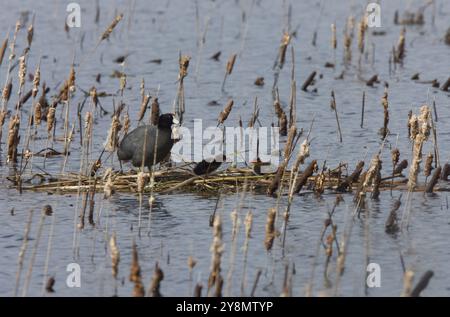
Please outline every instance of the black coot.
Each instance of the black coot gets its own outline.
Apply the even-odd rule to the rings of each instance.
[[[170,152],[174,143],[172,136],[172,125],[177,123],[177,121],[172,114],[169,113],[163,114],[159,117],[158,126],[150,125],[141,126],[135,129],[125,136],[122,140],[117,151],[118,158],[122,161],[126,161],[130,160],[134,167],[142,167],[142,160],[144,157],[144,166],[151,167],[154,161],[154,156],[156,135],[157,135],[156,154],[155,163],[158,163],[166,157]],[[144,145],[145,141],[145,154],[143,157]]]

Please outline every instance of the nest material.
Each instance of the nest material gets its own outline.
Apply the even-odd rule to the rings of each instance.
[[[229,192],[235,191],[238,186],[243,186],[245,182],[250,185],[253,192],[260,194],[265,194],[268,187],[276,175],[276,172],[257,175],[249,168],[231,168],[208,175],[198,176],[187,170],[178,168],[171,168],[153,172],[155,181],[145,186],[144,192],[164,193],[177,192],[202,192],[206,193]],[[20,182],[12,176],[7,178],[15,187],[20,185],[22,190],[27,190],[63,193],[94,190],[101,192],[112,182],[115,192],[138,193],[138,174],[133,171],[127,174],[109,171],[104,175],[90,177],[74,173],[55,175],[35,174],[28,177],[23,176]],[[396,174],[393,181],[391,176],[383,178],[380,183],[379,190],[393,189],[398,190],[407,190],[407,179],[400,174]],[[324,188],[333,192],[345,181],[347,175],[339,175],[334,169],[324,172]],[[289,187],[290,179],[292,172],[286,169],[279,183],[283,186],[283,194],[286,194]],[[316,182],[317,175],[311,175],[308,179],[302,192],[310,191]],[[434,190],[441,191],[448,191],[447,186],[441,184]],[[358,182],[354,182],[346,191],[350,191],[358,186]],[[414,191],[425,191],[425,186],[419,186]],[[150,180],[150,173],[145,174]],[[304,173],[300,171],[299,176]]]

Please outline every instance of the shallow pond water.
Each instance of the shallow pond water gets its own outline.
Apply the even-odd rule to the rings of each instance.
[[[139,85],[143,77],[151,95],[158,91],[160,104],[164,112],[170,111],[176,94],[179,52],[192,56],[185,88],[186,110],[184,125],[191,128],[194,119],[201,118],[205,125],[215,125],[218,114],[229,97],[236,103],[226,125],[237,126],[240,117],[247,124],[253,111],[253,99],[258,98],[261,125],[268,126],[276,122],[272,103],[273,65],[284,28],[289,15],[289,1],[197,1],[168,0],[164,1],[101,1],[99,23],[95,23],[96,7],[94,1],[78,0],[81,7],[81,27],[65,32],[66,7],[61,1],[20,1],[3,3],[0,22],[1,38],[11,31],[22,12],[29,11],[27,26],[35,13],[35,33],[28,64],[31,73],[42,56],[42,79],[51,89],[50,96],[69,73],[71,62],[75,54],[77,91],[73,100],[74,106],[85,98],[82,92],[95,85],[98,91],[117,94],[120,79],[109,76],[116,70],[127,73],[127,87],[123,97],[135,128],[140,104]],[[420,105],[435,101],[438,117],[436,124],[441,163],[448,162],[450,154],[450,93],[410,80],[413,73],[420,73],[421,80],[437,79],[442,83],[449,77],[450,47],[442,41],[450,20],[450,2],[436,0],[434,9],[430,6],[425,11],[425,24],[406,26],[406,55],[403,65],[389,71],[389,56],[403,26],[393,24],[394,11],[416,11],[423,1],[381,1],[382,35],[374,36],[369,28],[366,43],[368,53],[358,68],[357,27],[353,44],[353,61],[346,68],[343,64],[343,30],[348,16],[353,14],[358,22],[367,1],[292,1],[291,29],[298,28],[292,44],[295,49],[295,75],[298,89],[313,70],[317,71],[316,92],[297,91],[297,126],[307,131],[314,116],[315,121],[311,134],[311,158],[335,168],[340,162],[348,162],[351,170],[362,159],[368,164],[381,145],[379,130],[383,123],[383,110],[381,104],[385,81],[389,83],[389,134],[382,155],[384,176],[391,172],[390,148],[398,146],[404,158],[411,159],[411,145],[407,133],[408,110],[418,113]],[[45,217],[27,294],[33,296],[110,296],[131,296],[133,285],[129,280],[132,242],[137,244],[144,285],[148,289],[156,261],[164,272],[161,291],[164,296],[192,296],[195,283],[207,285],[211,259],[212,230],[207,223],[217,201],[215,195],[185,194],[158,195],[151,216],[144,202],[141,236],[138,231],[139,202],[136,195],[119,193],[107,200],[98,195],[96,201],[96,227],[88,225],[74,236],[74,216],[81,201],[76,194],[59,195],[28,191],[19,193],[6,178],[14,170],[6,161],[7,120],[3,129],[0,175],[0,296],[14,295],[18,258],[30,209],[34,213],[19,291],[21,295],[29,263],[39,230],[39,213],[44,205],[50,204],[54,211],[53,216]],[[386,234],[384,225],[399,191],[382,191],[379,201],[366,200],[368,213],[354,219],[350,230],[349,225],[354,206],[352,194],[343,194],[344,201],[336,208],[333,219],[338,228],[338,240],[344,232],[350,232],[345,271],[336,286],[336,253],[331,258],[330,285],[326,285],[324,277],[325,253],[322,247],[316,252],[322,226],[335,201],[335,192],[327,190],[320,198],[307,191],[293,200],[284,249],[280,237],[276,237],[272,252],[265,251],[264,240],[267,211],[277,203],[274,198],[248,193],[240,204],[240,195],[223,195],[218,210],[223,222],[223,240],[222,275],[225,280],[224,295],[249,295],[258,271],[262,273],[254,295],[261,296],[280,296],[287,264],[292,274],[292,296],[304,296],[313,275],[312,295],[375,296],[399,296],[403,286],[403,265],[415,272],[415,282],[429,269],[434,274],[423,296],[450,296],[450,279],[448,275],[450,224],[447,191],[441,191],[431,197],[415,192],[411,200],[410,228],[395,235]],[[92,158],[101,152],[111,121],[110,115],[96,116]],[[284,106],[289,102],[291,59],[290,48],[278,82],[281,100]],[[112,232],[116,233],[121,258],[117,284],[112,277],[108,243]],[[247,272],[243,277],[245,234],[243,224],[248,209],[254,213],[253,227],[248,249]],[[365,288],[367,262],[380,264],[381,287]],[[48,240],[52,234],[48,275],[55,278],[55,294],[44,293],[43,286]],[[100,36],[117,12],[124,12],[124,18],[108,40],[95,47]],[[67,266],[77,262],[81,269],[81,288],[66,286]],[[66,168],[69,172],[78,172],[80,165],[80,147],[77,135]],[[341,144],[337,139],[335,116],[329,106],[331,89],[335,92],[343,139]],[[221,89],[227,58],[234,53],[239,53],[233,72],[228,78],[224,94]],[[235,247],[231,241],[232,229],[231,212],[239,206],[240,224]],[[45,170],[49,173],[59,173],[63,161],[61,157],[47,158]],[[336,23],[338,47],[335,56],[330,46],[332,23]],[[101,98],[102,106],[110,112],[120,96]],[[21,29],[17,43],[17,55],[26,47],[26,29]],[[363,90],[366,96],[364,128],[360,128],[361,102]],[[284,197],[280,202],[276,228],[282,230],[282,211],[286,204]],[[369,88],[361,78],[367,79],[377,73],[381,82]],[[130,52],[123,69],[112,60]],[[0,71],[0,83],[4,82],[7,69],[7,54]],[[188,256],[193,256],[197,263],[190,278]],[[265,86],[259,87],[253,83],[258,76],[265,77]],[[76,106],[70,108],[70,121],[76,122]],[[204,46],[199,49],[197,44],[201,34],[205,34]],[[118,169],[117,159],[112,158],[105,163]],[[432,150],[431,140],[424,146],[424,154]],[[324,68],[325,62],[336,62],[336,68]],[[220,62],[209,58],[221,50]],[[42,168],[43,160],[37,159],[32,163]],[[62,125],[58,125],[56,135],[63,135]],[[313,32],[317,32],[316,46],[312,45]],[[12,72],[16,91],[16,67]],[[101,74],[101,83],[94,81],[97,74]],[[334,79],[345,70],[344,79]],[[43,127],[39,132],[46,139],[46,132]],[[63,120],[60,108],[56,119]],[[403,193],[402,213],[407,193]],[[220,106],[208,105],[214,99]],[[56,143],[55,148],[62,150],[62,144]],[[160,64],[149,61],[162,59]],[[449,187],[442,181],[440,188]]]

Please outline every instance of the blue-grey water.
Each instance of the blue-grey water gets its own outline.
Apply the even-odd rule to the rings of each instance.
[[[28,59],[28,72],[32,74],[41,57],[41,77],[51,89],[49,97],[57,92],[62,81],[68,77],[71,61],[75,60],[77,89],[71,101],[69,121],[77,124],[76,105],[84,100],[83,91],[95,85],[99,91],[115,95],[101,99],[102,106],[110,112],[118,101],[119,79],[109,76],[116,70],[127,73],[127,86],[123,98],[131,117],[132,127],[136,127],[140,103],[139,85],[143,77],[148,91],[153,96],[157,91],[163,112],[171,111],[177,88],[179,51],[192,57],[185,83],[185,126],[191,127],[194,119],[202,118],[204,125],[215,125],[219,113],[230,96],[235,104],[226,125],[237,126],[240,117],[247,124],[253,111],[253,98],[258,97],[261,125],[269,126],[276,121],[272,103],[273,65],[284,29],[290,24],[291,30],[298,29],[291,43],[295,50],[295,76],[297,83],[297,126],[307,131],[314,116],[310,157],[333,168],[345,161],[352,171],[357,161],[365,159],[366,166],[382,144],[378,131],[383,122],[382,96],[385,82],[389,83],[389,134],[382,155],[384,177],[391,174],[390,148],[398,146],[402,158],[411,159],[411,145],[407,133],[408,110],[418,113],[421,105],[435,101],[438,118],[436,124],[441,165],[449,161],[450,123],[449,93],[409,79],[418,72],[422,81],[437,79],[441,84],[449,78],[450,48],[444,41],[445,32],[450,26],[450,1],[438,0],[424,10],[425,25],[406,26],[406,56],[402,65],[389,65],[391,50],[397,42],[402,26],[393,24],[394,10],[416,12],[426,1],[381,1],[381,28],[367,30],[366,51],[358,68],[357,25],[352,46],[352,62],[346,68],[343,64],[343,30],[348,17],[353,15],[357,24],[366,7],[367,1],[251,1],[141,1],[100,1],[99,23],[95,23],[96,9],[95,1],[78,0],[81,7],[81,28],[64,29],[67,1],[22,1],[2,1],[0,17],[0,39],[13,33],[17,18],[27,23],[18,33],[16,55],[20,56],[26,45],[26,29],[35,14],[34,37]],[[141,236],[137,235],[139,202],[135,195],[118,193],[105,200],[97,194],[95,210],[96,227],[87,224],[81,232],[73,226],[81,200],[76,193],[64,195],[29,191],[19,192],[6,177],[15,171],[6,160],[7,119],[3,128],[0,175],[0,296],[14,296],[19,254],[30,209],[34,212],[18,290],[18,295],[41,296],[113,296],[132,296],[133,284],[129,279],[133,239],[137,244],[144,287],[149,287],[156,261],[164,272],[160,293],[167,296],[191,296],[196,282],[207,286],[211,260],[212,229],[208,223],[218,197],[193,194],[157,195],[150,219],[145,196]],[[350,233],[345,269],[336,288],[336,249],[331,257],[329,275],[331,286],[324,280],[325,251],[322,247],[316,252],[322,226],[335,201],[334,192],[327,190],[319,199],[313,193],[294,197],[283,251],[281,235],[276,238],[271,252],[267,252],[264,245],[265,226],[268,209],[277,205],[276,199],[249,192],[240,204],[238,195],[223,195],[218,210],[223,222],[223,240],[222,275],[225,279],[224,294],[234,296],[249,295],[258,271],[262,271],[255,296],[279,296],[283,290],[285,266],[289,264],[293,296],[305,296],[307,285],[313,281],[312,296],[400,296],[403,286],[403,266],[415,272],[415,284],[428,269],[435,272],[423,296],[450,296],[449,260],[450,216],[447,191],[440,191],[432,197],[415,192],[411,199],[409,228],[393,236],[385,233],[384,225],[394,200],[401,192],[382,191],[379,201],[367,200],[368,217],[355,218],[349,231],[350,217],[355,207],[352,194],[345,194],[333,217],[340,242],[345,231]],[[101,152],[111,121],[110,115],[96,116],[92,149],[94,158]],[[286,63],[279,76],[279,93],[284,107],[290,100],[291,52],[288,48]],[[28,288],[23,289],[39,230],[39,214],[46,203],[53,207],[54,215],[45,217]],[[249,209],[254,213],[253,226],[248,250],[247,273],[243,278],[244,217]],[[63,157],[47,158],[45,169],[41,158],[33,159],[33,171],[57,174],[61,169]],[[108,239],[115,231],[120,258],[117,284],[112,277]],[[79,172],[81,148],[77,129],[65,171]],[[367,262],[380,264],[381,286],[365,288]],[[69,263],[78,263],[81,269],[81,287],[67,287]],[[108,40],[96,45],[102,33],[119,11],[125,15]],[[43,285],[49,238],[51,242],[48,275],[55,278],[54,293],[44,292]],[[335,116],[329,106],[331,89],[335,94],[344,142],[338,143]],[[240,222],[234,258],[230,262],[233,253],[231,213],[236,207]],[[239,53],[233,71],[227,80],[224,94],[221,90],[227,59],[232,53]],[[317,71],[315,92],[305,92],[298,89],[313,70]],[[24,105],[21,128],[22,139],[19,149],[23,147],[26,123],[31,104],[30,100]],[[12,110],[17,99],[17,67],[12,70],[14,89],[7,109]],[[58,106],[56,135],[63,137],[63,108]],[[35,151],[44,148],[47,135],[44,124],[37,132],[45,141],[35,141]],[[330,46],[332,22],[337,26],[337,49],[335,54]],[[285,196],[280,202],[276,228],[282,232],[282,215],[286,202]],[[4,83],[8,65],[8,50],[0,70],[0,84]],[[364,128],[360,127],[362,91],[366,94]],[[381,82],[369,88],[361,78],[367,79],[377,73]],[[112,60],[130,52],[123,68]],[[188,263],[189,255],[197,261],[190,278]],[[263,88],[253,84],[259,75],[266,79]],[[433,150],[431,138],[424,146],[424,155]],[[407,193],[403,192],[400,218],[403,214]],[[104,162],[118,170],[117,159]],[[221,50],[220,62],[209,58]],[[336,63],[335,69],[323,67],[327,61]],[[62,151],[63,142],[56,142],[52,147]],[[313,33],[317,31],[316,46],[312,45]],[[448,183],[439,182],[440,189],[448,188]],[[204,43],[199,49],[198,42],[204,34]],[[221,106],[207,105],[215,99]],[[101,74],[101,83],[96,82],[96,74]],[[335,79],[345,70],[344,79]],[[161,58],[162,64],[149,62]],[[227,278],[231,268],[231,285]],[[374,37],[373,31],[384,33]],[[420,184],[425,180],[421,172]]]

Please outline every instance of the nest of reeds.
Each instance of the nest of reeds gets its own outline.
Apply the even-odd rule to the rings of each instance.
[[[78,173],[69,173],[57,175],[51,175],[43,174],[23,175],[20,180],[12,176],[7,177],[13,187],[21,186],[21,190],[41,191],[59,193],[68,193],[82,191],[110,192],[112,187],[115,192],[130,193],[149,192],[160,193],[191,192],[217,194],[217,192],[235,192],[237,188],[247,183],[251,186],[251,190],[257,194],[266,194],[274,179],[278,178],[279,184],[283,189],[282,194],[287,194],[291,180],[296,175],[286,168],[281,176],[276,171],[257,175],[252,168],[230,168],[207,175],[195,175],[189,170],[176,167],[163,169],[153,172],[154,182],[143,186],[139,185],[139,178],[150,179],[150,173],[138,173],[134,171],[123,173],[109,169],[103,172],[99,171],[94,176],[90,175],[85,176]],[[307,169],[298,172],[296,184],[304,177],[303,185],[296,193],[314,192],[319,179],[322,187],[327,191],[332,192],[352,191],[357,189],[363,176],[349,182],[348,179],[354,177],[341,172],[341,167],[313,173]],[[382,177],[377,190],[408,190],[406,177],[399,172],[392,175],[387,175]],[[436,186],[435,191],[446,191],[450,190],[446,184],[441,183]],[[418,184],[413,191],[425,191],[425,185]]]

